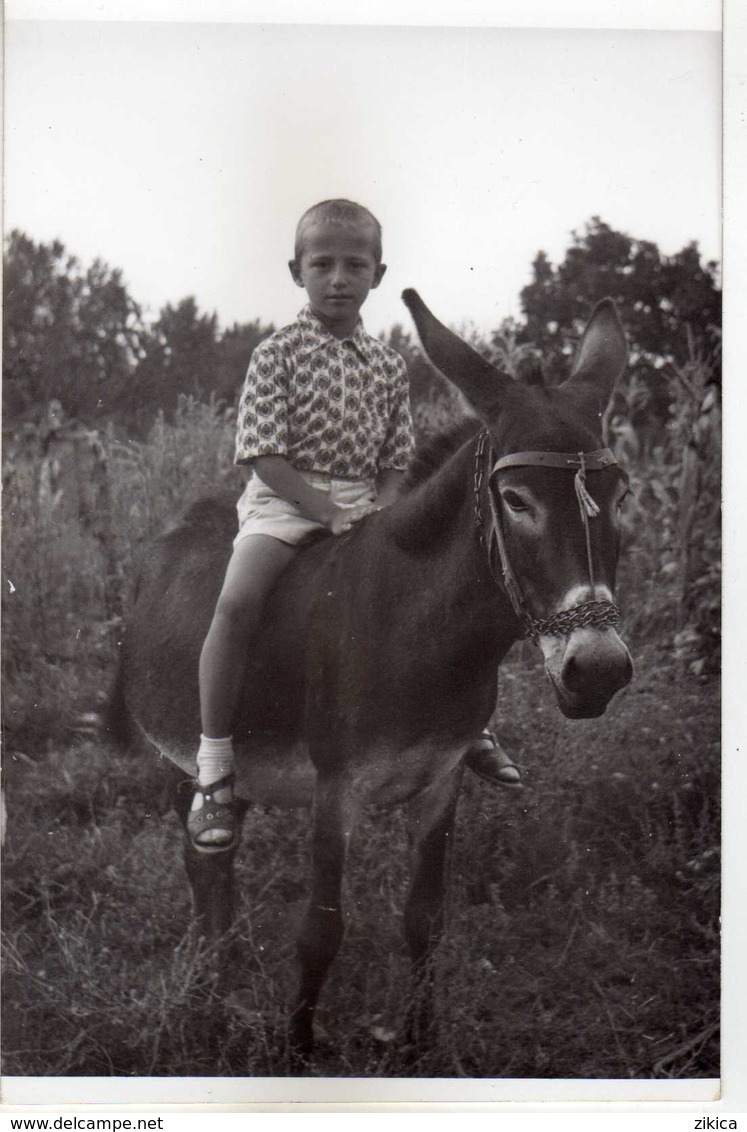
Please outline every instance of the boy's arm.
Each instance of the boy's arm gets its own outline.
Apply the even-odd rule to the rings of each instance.
[[[400,492],[405,471],[410,461],[414,448],[414,433],[409,396],[409,384],[406,367],[403,359],[398,356],[388,427],[379,455],[379,468],[377,474],[377,501],[380,507],[387,506],[395,500]]]
[[[377,504],[340,508],[330,501],[326,493],[315,490],[282,455],[267,455],[258,457],[255,461],[255,467],[260,479],[270,487],[277,495],[298,507],[302,515],[329,528],[333,534],[338,534],[348,529],[356,522],[377,509]]]
[[[266,454],[284,454],[287,450],[288,385],[287,365],[282,350],[272,336],[259,344],[252,353],[238,404],[235,452],[235,464],[250,469],[256,457]]]

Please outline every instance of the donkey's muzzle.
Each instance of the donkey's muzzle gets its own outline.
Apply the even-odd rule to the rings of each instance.
[[[594,718],[603,715],[613,695],[630,682],[633,672],[632,660],[626,646],[613,628],[579,628],[564,638],[541,637],[540,642],[545,658],[546,670],[554,688],[560,709],[568,718]]]

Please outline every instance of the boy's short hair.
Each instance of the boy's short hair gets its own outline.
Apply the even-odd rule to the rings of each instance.
[[[365,224],[373,230],[373,251],[377,264],[381,263],[382,255],[382,231],[380,223],[367,208],[347,199],[341,198],[322,201],[310,207],[302,216],[298,223],[296,231],[294,255],[296,260],[300,260],[303,250],[303,240],[306,230],[314,224],[324,223],[348,226]]]

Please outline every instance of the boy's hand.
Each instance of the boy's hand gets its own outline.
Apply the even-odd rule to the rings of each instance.
[[[334,536],[349,531],[353,525],[367,516],[380,510],[380,506],[374,502],[347,507],[334,506],[332,513],[326,524]]]

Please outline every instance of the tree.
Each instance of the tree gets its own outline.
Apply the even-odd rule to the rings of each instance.
[[[696,242],[670,257],[662,256],[656,244],[615,231],[598,217],[593,217],[582,233],[572,233],[573,242],[561,264],[555,269],[544,252],[539,251],[533,264],[533,280],[520,294],[526,321],[522,336],[540,348],[551,380],[560,380],[567,372],[567,365],[592,305],[607,295],[615,300],[631,344],[631,364],[619,393],[619,408],[633,423],[660,428],[667,418],[671,396],[670,383],[674,367],[683,367],[698,356],[720,357],[721,294],[717,284],[717,263],[702,263]]]
[[[253,349],[274,327],[264,327],[257,321],[245,324],[235,324],[224,332],[220,331],[216,315],[201,314],[193,297],[187,297],[175,305],[168,304],[144,337],[142,355],[130,387],[118,404],[118,414],[129,429],[139,433],[146,433],[158,413],[162,412],[167,420],[172,420],[181,396],[189,396],[197,401],[235,404]]]
[[[129,295],[120,273],[98,259],[85,271],[59,240],[39,245],[16,229],[6,240],[4,287],[4,383],[3,406],[7,421],[38,418],[52,398],[59,401],[65,415],[89,420],[108,415],[130,378],[140,352],[143,329],[140,309]]]
[[[218,368],[217,318],[215,314],[207,315],[200,314],[194,297],[189,296],[175,305],[167,304],[144,338],[142,355],[135,376],[133,392],[142,406],[151,414],[161,409],[168,418],[172,417],[180,394],[191,396],[198,400],[208,400],[211,385]]]

